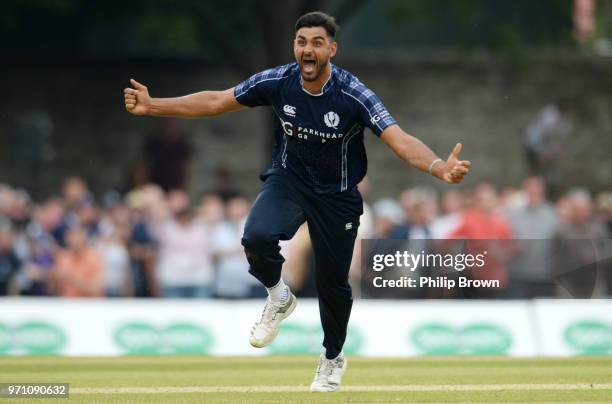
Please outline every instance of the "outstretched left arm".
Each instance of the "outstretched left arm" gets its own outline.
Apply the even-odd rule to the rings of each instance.
[[[458,142],[446,161],[438,158],[430,148],[417,138],[404,132],[396,123],[388,127],[382,132],[380,136],[384,143],[388,146],[403,160],[412,166],[424,172],[428,172],[432,175],[450,184],[456,184],[460,183],[469,171],[471,165],[470,161],[464,160],[459,160],[458,156],[461,150],[462,145]]]

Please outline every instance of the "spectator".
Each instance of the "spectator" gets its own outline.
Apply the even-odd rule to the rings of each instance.
[[[349,281],[353,290],[354,295],[359,296],[361,293],[361,286],[360,282],[361,278],[362,250],[362,240],[372,238],[373,234],[374,219],[372,209],[366,201],[371,191],[372,186],[367,175],[358,185],[358,189],[364,201],[363,206],[363,213],[360,218],[360,222],[354,247],[353,256],[349,273]]]
[[[567,224],[571,222],[572,208],[570,199],[568,195],[562,195],[557,201],[555,205],[555,212],[560,224]]]
[[[395,228],[390,237],[395,240],[405,240],[402,244],[402,249],[409,251],[413,254],[430,253],[432,248],[430,224],[437,212],[437,197],[434,191],[428,189],[419,188],[407,191],[404,191],[400,197],[401,202],[404,210],[405,220],[403,224]],[[396,275],[406,278],[411,278],[418,282],[419,277],[422,276],[427,269],[422,265],[410,270],[398,270]],[[400,292],[400,296],[406,298],[423,298],[428,290],[423,288],[410,288]]]
[[[518,251],[509,264],[509,282],[507,293],[508,297],[517,298],[546,297],[555,295],[555,288],[552,282],[552,272],[553,240],[559,229],[559,223],[553,205],[546,200],[545,183],[541,177],[529,177],[523,181],[522,188],[527,200],[526,206],[510,211],[507,216],[509,220],[515,240],[515,247]]]
[[[171,191],[167,192],[166,197],[166,205],[168,209],[168,214],[172,216],[176,215],[180,212],[184,211],[189,208],[190,204],[190,199],[187,193],[181,190],[176,189]]]
[[[132,212],[131,221],[132,225],[128,243],[131,262],[133,290],[134,296],[139,297],[154,297],[160,295],[155,271],[157,256],[156,251],[158,246],[154,238],[145,214],[142,211],[136,210]]]
[[[430,228],[432,239],[438,239],[445,238],[454,231],[456,230],[460,223],[462,218],[465,205],[465,196],[463,192],[456,190],[447,190],[442,197],[442,215],[439,216],[433,219]]]
[[[420,187],[410,188],[402,191],[399,197],[400,204],[404,211],[405,216],[404,221],[409,224],[411,220],[410,213],[416,203],[424,203],[422,214],[427,218],[426,220],[428,223],[436,217],[438,216],[438,195],[434,188],[423,186],[418,186]]]
[[[397,226],[398,226],[402,223],[404,215],[400,204],[391,198],[385,198],[377,201],[373,206],[374,215],[373,238],[383,239],[389,237]]]
[[[257,281],[248,273],[249,265],[244,256],[243,248],[240,242],[250,205],[249,201],[245,197],[237,196],[228,200],[227,207],[227,219],[217,227],[213,234],[213,251],[216,262],[216,276],[215,295],[222,298],[252,298],[266,296],[265,291]]]
[[[53,197],[47,200],[44,204],[43,222],[40,223],[43,232],[48,232],[59,246],[64,246],[64,238],[69,226],[68,217],[69,216],[61,199]]]
[[[525,132],[525,149],[531,175],[539,175],[543,177],[553,196],[557,195],[560,180],[559,169],[559,158],[561,154],[562,144],[573,129],[573,115],[574,109],[572,101],[568,98],[563,98],[556,102],[548,105],[541,109],[528,125]]]
[[[468,271],[465,275],[473,279],[486,280],[499,280],[500,289],[495,288],[474,290],[464,289],[465,297],[498,297],[507,285],[508,276],[505,265],[509,254],[509,244],[511,237],[511,232],[508,220],[498,212],[498,197],[497,192],[493,186],[486,182],[481,182],[474,190],[474,207],[467,209],[464,214],[461,223],[449,236],[449,238],[458,238],[471,240],[467,243],[467,253],[482,254],[485,250],[487,254],[485,266],[476,270]]]
[[[390,198],[386,198],[377,201],[373,206],[374,215],[373,240],[367,244],[361,252],[362,256],[362,261],[370,262],[373,254],[390,253],[400,250],[404,247],[404,242],[396,240],[392,243],[388,239],[396,236],[397,229],[404,223],[405,215],[401,205],[394,199]],[[372,287],[372,279],[375,275],[372,271],[368,271],[361,274],[361,292],[362,296],[373,297],[381,297],[380,291]],[[400,297],[403,294],[401,290],[398,296],[397,291],[385,290],[385,297]],[[399,276],[405,274],[397,272],[393,274]],[[404,191],[403,196],[409,195],[409,192]]]
[[[598,195],[597,200],[598,215],[601,222],[605,227],[608,235],[612,235],[612,192],[603,192]],[[607,295],[612,295],[612,240],[608,239],[603,241],[606,245],[606,250],[610,255],[603,257],[602,265],[605,271]]]
[[[13,227],[17,230],[23,230],[29,221],[30,219],[30,196],[24,189],[11,189],[5,196],[3,201],[4,209],[3,208],[4,214],[10,221]]]
[[[305,223],[300,226],[292,239],[288,240],[281,240],[279,244],[281,247],[281,253],[285,259],[283,266],[283,277],[292,290],[297,296],[306,297],[316,297],[317,293],[316,288],[316,280],[314,276],[312,246],[307,224]]]
[[[598,195],[597,200],[597,205],[598,215],[601,221],[606,227],[608,234],[612,234],[612,192],[603,192]]]
[[[93,200],[91,194],[85,181],[81,177],[75,176],[65,178],[62,188],[62,195],[65,205],[68,210],[72,210],[82,203]]]
[[[524,190],[513,188],[515,187],[505,187],[502,191],[500,195],[500,204],[503,211],[506,212],[512,211],[521,208],[525,207],[528,203],[526,195]]]
[[[160,244],[159,259],[157,263],[157,276],[160,284],[161,292],[164,297],[183,298],[207,298],[212,296],[214,278],[211,253],[211,241],[205,225],[195,219],[190,209],[186,208],[176,213],[174,217],[167,219],[157,227],[156,235]]]
[[[9,224],[5,222],[0,222],[0,295],[6,295],[14,291],[13,282],[16,275],[21,267],[21,262],[13,248],[14,234]]]
[[[132,262],[134,296],[143,297],[160,296],[159,285],[157,278],[157,264],[159,245],[154,233],[154,225],[165,220],[169,215],[163,191],[159,186],[152,184],[147,184],[128,193],[125,198],[127,204],[131,211],[131,219],[132,229],[129,240],[129,249]]]
[[[435,192],[428,190],[415,189],[408,191],[403,191],[401,198],[401,204],[404,211],[404,220],[402,224],[394,228],[391,234],[391,239],[412,240],[431,239],[431,234],[429,225],[437,213],[437,201]]]
[[[373,232],[373,214],[372,209],[367,202],[369,196],[371,192],[372,186],[370,181],[367,175],[357,186],[360,193],[364,201],[363,206],[363,213],[360,218],[360,224],[358,230],[358,239],[367,239],[371,237]]]
[[[604,266],[606,262],[601,260],[610,257],[609,246],[606,239],[610,237],[605,227],[594,215],[594,206],[592,198],[586,190],[576,189],[569,192],[566,198],[569,209],[568,221],[561,225],[557,242],[555,258],[555,279],[562,289],[571,296],[581,298],[589,298],[598,293],[603,293],[603,289],[598,292],[597,287],[604,289]]]
[[[168,191],[177,189],[182,190],[186,188],[188,177],[188,167],[192,151],[190,144],[184,139],[178,130],[176,120],[171,118],[167,118],[160,121],[160,131],[152,134],[147,139],[144,148],[144,154],[148,165],[149,173],[148,178],[154,183],[160,186],[164,191]]]
[[[63,211],[55,199],[50,199],[41,205],[35,208],[32,220],[27,227],[27,234],[30,246],[28,260],[24,265],[24,269],[20,281],[21,294],[36,296],[45,295],[49,294],[48,285],[50,273],[54,265],[54,256],[58,248],[58,241],[54,236],[53,232],[62,223]]]
[[[101,223],[101,232],[100,237],[97,243],[97,248],[104,264],[104,283],[106,296],[111,297],[123,297],[133,295],[131,267],[129,252],[126,246],[130,234],[129,221],[129,212],[124,206],[116,205],[109,209]]]
[[[99,222],[99,210],[94,201],[90,199],[84,199],[73,207],[72,214],[69,219],[70,225],[77,225],[85,229],[89,240],[94,241],[100,235]]]
[[[104,294],[104,274],[103,261],[96,251],[87,245],[87,234],[85,229],[81,227],[76,226],[69,229],[66,235],[66,248],[60,250],[57,254],[55,261],[55,266],[52,272],[51,277],[56,294],[63,297],[102,297]]]
[[[197,215],[198,220],[204,223],[212,230],[224,220],[225,216],[225,205],[222,198],[218,194],[211,193],[203,196],[199,205]]]

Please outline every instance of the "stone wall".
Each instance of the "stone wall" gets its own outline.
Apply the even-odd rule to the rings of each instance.
[[[576,100],[576,128],[565,145],[562,169],[564,187],[583,185],[596,189],[612,188],[612,164],[609,154],[612,144],[612,61],[604,59],[567,58],[536,58],[527,64],[515,65],[484,59],[461,60],[457,58],[384,62],[348,62],[343,64],[378,94],[405,130],[421,138],[444,158],[458,140],[464,144],[463,158],[473,160],[473,172],[467,186],[479,179],[491,179],[501,186],[516,184],[526,173],[522,150],[522,138],[525,125],[541,107],[562,95],[574,95]],[[145,136],[156,127],[156,119],[134,117],[123,111],[122,90],[131,76],[147,84],[154,96],[173,96],[204,89],[220,89],[230,87],[243,78],[231,72],[190,63],[111,64],[93,63],[53,64],[44,65],[13,64],[4,67],[0,85],[3,94],[0,109],[0,181],[25,186],[41,197],[58,191],[62,178],[71,174],[83,175],[97,192],[123,186],[128,168],[141,158],[141,146]],[[213,187],[212,171],[221,165],[233,170],[240,187],[252,196],[259,188],[257,173],[270,159],[266,148],[270,111],[261,108],[211,119],[181,121],[181,127],[195,148],[190,189],[195,195]],[[440,185],[436,181],[405,166],[383,143],[368,132],[366,138],[374,197],[396,195],[405,187],[417,184]],[[25,164],[15,159],[14,120],[26,111],[43,111],[51,118],[54,127],[51,142],[56,156],[50,161],[39,165]]]

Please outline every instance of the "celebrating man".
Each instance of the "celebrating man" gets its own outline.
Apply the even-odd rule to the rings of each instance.
[[[302,16],[296,21],[294,45],[295,62],[264,71],[225,91],[204,91],[177,98],[151,98],[145,86],[131,79],[132,88],[124,89],[125,107],[131,113],[137,115],[188,117],[213,117],[245,107],[271,106],[278,119],[275,123],[276,148],[270,165],[261,175],[263,187],[252,207],[246,224],[242,241],[250,267],[249,272],[267,287],[268,297],[260,320],[251,329],[250,344],[256,347],[264,347],[271,343],[278,333],[281,321],[291,314],[296,305],[296,299],[280,277],[283,260],[278,241],[291,239],[301,224],[307,221],[314,253],[320,314],[324,334],[323,349],[311,391],[338,391],[347,362],[342,352],[352,305],[351,289],[348,282],[348,274],[363,201],[355,185],[365,176],[367,163],[363,139],[364,128],[368,127],[402,159],[412,166],[451,184],[461,182],[469,170],[470,162],[457,159],[462,145],[457,143],[446,162],[439,158],[422,142],[402,130],[376,95],[362,84],[354,75],[330,63],[337,51],[335,37],[338,27],[333,17],[321,12],[312,12]]]

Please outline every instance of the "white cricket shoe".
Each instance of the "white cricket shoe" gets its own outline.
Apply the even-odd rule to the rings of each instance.
[[[342,377],[346,370],[347,366],[347,361],[343,353],[341,353],[334,359],[327,359],[324,352],[323,352],[320,357],[319,365],[318,365],[314,379],[310,387],[310,392],[331,392],[338,391],[340,388]]]
[[[267,346],[275,339],[279,331],[280,323],[292,313],[296,306],[297,300],[295,296],[289,291],[289,297],[286,303],[281,306],[273,302],[268,298],[264,307],[261,319],[253,325],[250,335],[250,343],[253,347],[260,348]]]

